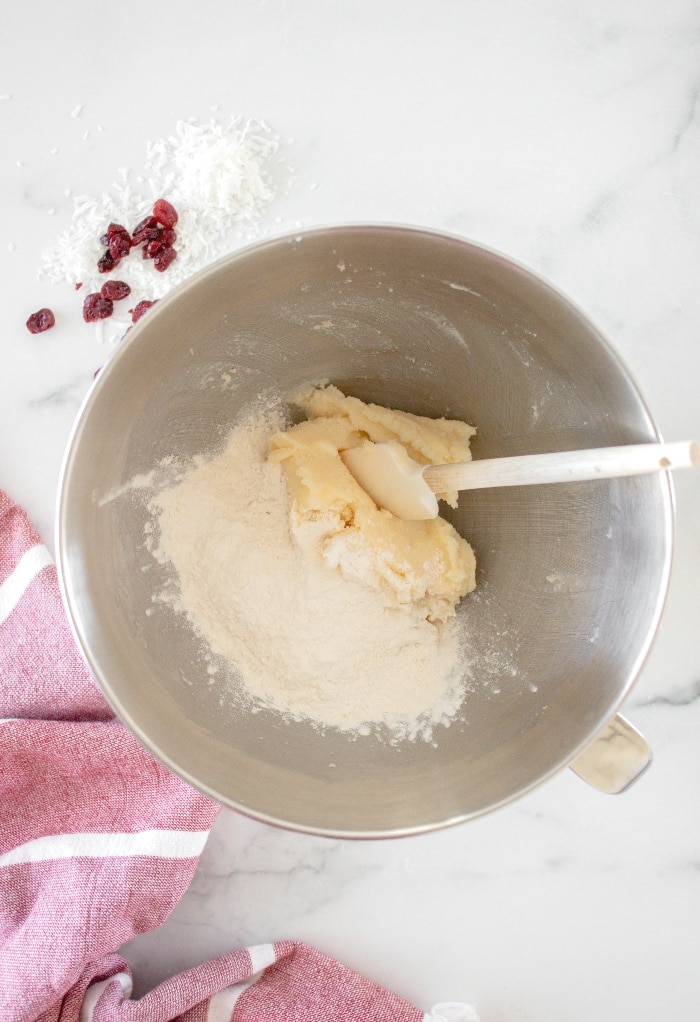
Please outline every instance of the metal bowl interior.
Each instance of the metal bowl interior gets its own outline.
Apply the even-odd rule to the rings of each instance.
[[[195,636],[167,607],[147,614],[160,571],[143,545],[148,513],[137,492],[106,502],[99,499],[174,453],[180,458],[213,453],[222,445],[237,414],[263,393],[285,394],[304,383],[328,378],[349,394],[416,413],[465,419],[479,428],[472,448],[476,458],[652,441],[658,436],[638,390],[614,352],[582,313],[547,283],[500,255],[464,241],[417,229],[359,225],[321,229],[256,245],[208,268],[156,306],[131,333],[99,377],[78,418],[66,455],[59,499],[58,558],[62,589],[77,640],[99,685],[121,719],[163,763],[217,800],[263,820],[311,832],[359,837],[411,834],[466,820],[516,798],[568,764],[618,708],[636,678],[656,629],[667,586],[672,536],[672,491],[667,477],[658,476],[465,493],[451,519],[477,550],[478,590],[462,602],[473,652],[469,689],[459,718],[429,741],[390,745],[373,736],[353,739],[267,714],[231,711],[208,682]]]

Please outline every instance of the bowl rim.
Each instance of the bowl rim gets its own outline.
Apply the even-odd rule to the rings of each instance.
[[[130,328],[97,375],[82,401],[69,433],[58,476],[54,535],[59,589],[72,635],[93,679],[117,718],[152,756],[171,772],[215,801],[260,822],[290,831],[340,839],[373,840],[414,836],[444,829],[479,818],[522,798],[570,766],[614,717],[636,683],[653,647],[668,599],[675,545],[675,490],[670,472],[658,475],[662,488],[664,557],[656,602],[649,628],[614,702],[612,714],[546,772],[495,802],[478,810],[458,814],[436,822],[377,830],[355,830],[331,829],[284,820],[231,799],[195,777],[192,772],[178,764],[151,739],[139,722],[126,711],[91,651],[74,598],[66,540],[67,497],[82,430],[90,410],[98,400],[116,365],[168,307],[185,300],[189,290],[198,288],[202,282],[256,253],[285,244],[301,244],[308,237],[342,231],[356,233],[371,231],[429,237],[467,247],[497,259],[550,292],[556,300],[580,318],[595,335],[610,358],[618,364],[634,392],[651,434],[658,440],[662,438],[645,398],[627,363],[608,338],[578,303],[540,272],[497,249],[461,235],[431,227],[387,221],[341,221],[283,232],[247,243],[212,261],[175,287]]]

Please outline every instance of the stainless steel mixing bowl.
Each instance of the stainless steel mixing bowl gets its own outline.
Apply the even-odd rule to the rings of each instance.
[[[415,833],[469,819],[518,797],[578,758],[618,709],[636,678],[655,633],[667,586],[672,536],[672,491],[665,475],[468,493],[450,518],[477,550],[479,590],[459,607],[467,618],[475,671],[459,719],[436,735],[436,743],[408,742],[394,747],[373,737],[355,739],[284,721],[272,713],[236,714],[220,704],[220,691],[208,684],[197,642],[184,621],[165,609],[147,614],[160,572],[143,545],[147,513],[135,490],[105,502],[100,499],[174,453],[181,459],[218,450],[237,413],[260,394],[286,392],[309,380],[329,379],[350,395],[421,414],[461,418],[479,427],[472,449],[476,458],[652,441],[659,438],[642,398],[619,359],[583,314],[552,286],[502,256],[462,240],[418,229],[353,225],[322,229],[261,243],[214,264],[163,300],[134,328],[97,380],[84,405],[67,450],[59,499],[58,560],[63,593],[76,636],[94,676],[119,717],[165,765],[214,798],[263,820],[317,833],[362,837]]]

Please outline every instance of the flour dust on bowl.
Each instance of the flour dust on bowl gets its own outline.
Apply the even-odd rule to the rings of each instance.
[[[62,589],[74,631],[91,670],[115,711],[148,749],[174,771],[221,802],[268,822],[316,833],[354,837],[403,836],[470,819],[522,795],[583,755],[620,707],[641,669],[658,624],[668,582],[672,534],[672,485],[664,474],[464,493],[444,515],[476,551],[477,589],[458,604],[463,699],[447,725],[436,725],[430,737],[391,742],[373,729],[363,735],[292,719],[268,708],[225,700],[188,619],[153,599],[168,583],[147,542],[152,523],[144,494],[158,482],[156,468],[212,459],[222,449],[237,417],[262,400],[285,398],[311,382],[328,380],[346,395],[424,416],[460,420],[478,427],[471,444],[474,459],[653,442],[659,438],[640,394],[614,352],[587,318],[552,286],[503,256],[465,241],[423,230],[385,225],[352,225],[318,229],[258,244],[212,265],[156,305],[131,332],[98,378],[81,411],[66,454],[59,498],[57,547]],[[270,605],[283,614],[286,595],[269,591]]]

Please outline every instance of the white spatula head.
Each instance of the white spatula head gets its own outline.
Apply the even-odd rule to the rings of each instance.
[[[366,441],[357,447],[341,452],[343,462],[359,484],[378,506],[407,521],[434,519],[438,514],[438,501],[434,493],[423,478],[424,467],[412,459],[400,443],[393,441],[378,443]]]

